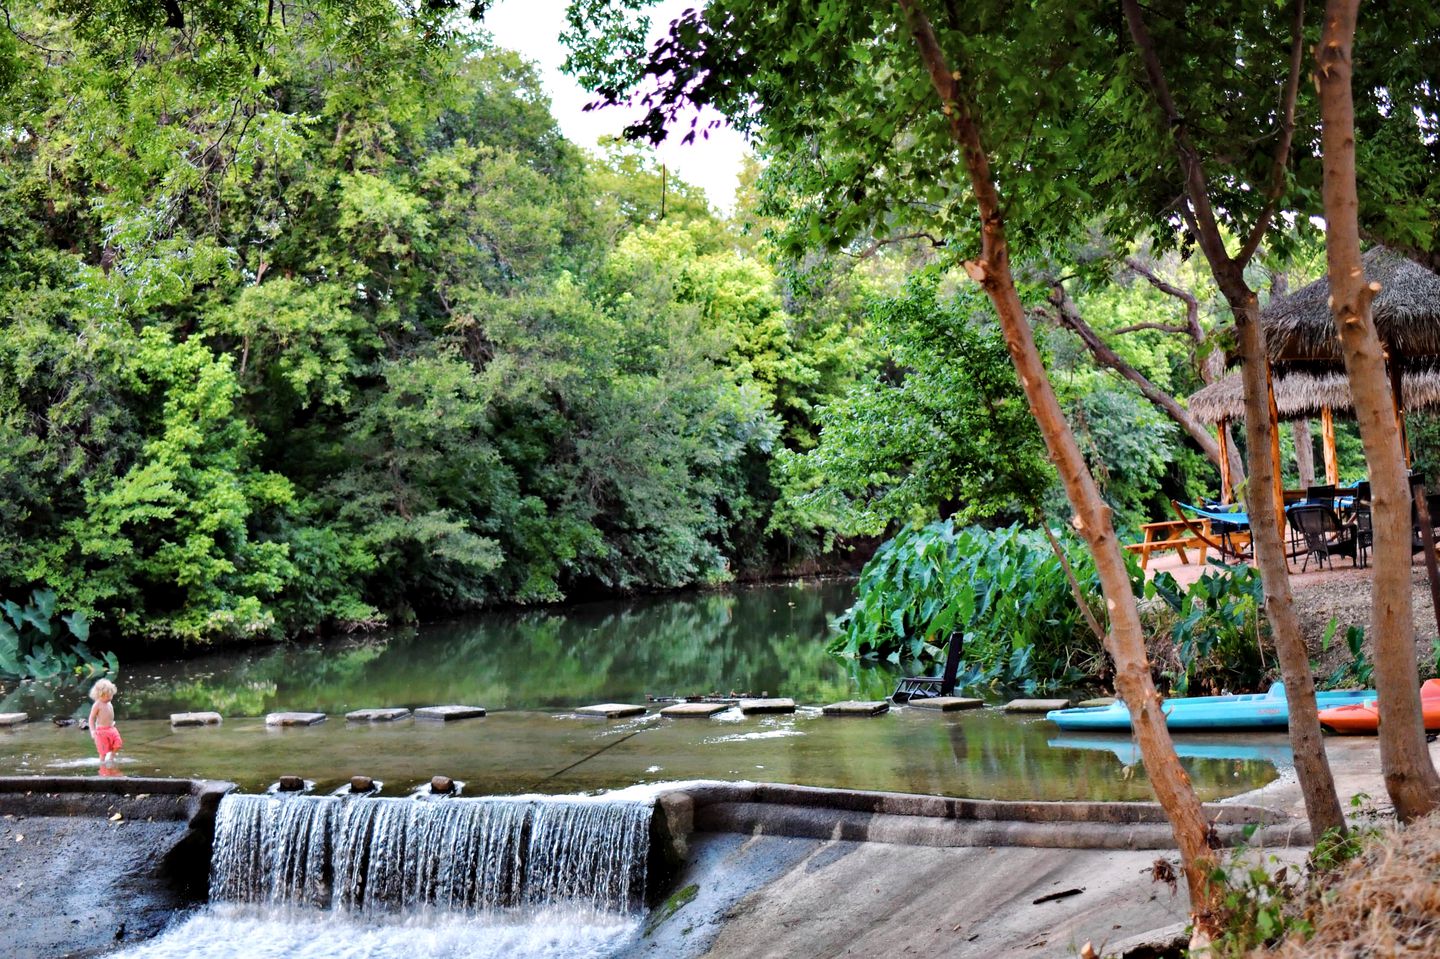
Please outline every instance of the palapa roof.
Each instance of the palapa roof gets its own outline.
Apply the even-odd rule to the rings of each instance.
[[[1362,256],[1367,280],[1381,285],[1372,307],[1379,337],[1392,358],[1405,362],[1421,357],[1428,366],[1440,359],[1440,276],[1409,259],[1377,245]],[[1297,365],[1315,369],[1340,368],[1343,361],[1331,311],[1329,277],[1324,277],[1270,303],[1261,317],[1272,362],[1285,366]]]
[[[1334,415],[1347,417],[1353,414],[1353,402],[1347,377],[1343,371],[1316,373],[1298,371],[1274,374],[1273,381],[1277,410],[1281,421],[1317,416],[1323,408],[1329,407]],[[1214,424],[1224,419],[1244,420],[1244,397],[1241,373],[1234,372],[1190,395],[1188,403],[1190,412],[1203,423]],[[1406,411],[1440,409],[1440,371],[1429,368],[1404,372],[1402,376],[1402,397]]]

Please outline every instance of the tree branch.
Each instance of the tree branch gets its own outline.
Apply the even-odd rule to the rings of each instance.
[[[1193,333],[1189,327],[1155,322],[1143,322],[1116,328],[1110,331],[1116,335],[1144,331],[1153,331],[1190,337]]]
[[[1076,334],[1099,364],[1115,372],[1136,386],[1148,401],[1161,410],[1183,429],[1212,463],[1218,467],[1221,461],[1218,443],[1205,426],[1201,424],[1173,397],[1158,388],[1103,341],[1082,317],[1077,306],[1061,283],[1051,280],[1048,300],[1055,310],[1054,316],[1060,324]]]
[[[1272,157],[1270,183],[1267,193],[1265,205],[1236,259],[1242,266],[1248,262],[1258,248],[1274,214],[1284,190],[1286,170],[1295,127],[1296,102],[1304,52],[1303,39],[1305,0],[1295,0],[1292,24],[1292,38],[1290,70],[1282,96],[1282,118],[1279,137]]]
[[[911,240],[922,239],[928,241],[933,248],[939,249],[946,246],[946,241],[924,231],[919,231],[890,237],[876,239],[868,246],[858,253],[845,253],[858,261],[863,261],[875,255],[884,247]]]
[[[1199,322],[1199,314],[1200,306],[1198,298],[1190,291],[1170,283],[1162,278],[1151,268],[1134,256],[1126,258],[1125,263],[1129,270],[1147,280],[1153,287],[1166,294],[1181,300],[1185,304],[1187,329],[1174,331],[1188,333],[1198,345],[1205,340],[1205,333]]]
[[[1133,40],[1140,55],[1154,97],[1174,138],[1189,202],[1185,215],[1212,266],[1218,270],[1222,264],[1232,265],[1209,197],[1208,183],[1202,162],[1190,136],[1186,122],[1180,113],[1171,94],[1153,39],[1146,26],[1137,0],[1122,0],[1122,8]]]

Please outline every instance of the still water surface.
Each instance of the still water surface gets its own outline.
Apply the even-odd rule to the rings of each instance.
[[[718,593],[476,616],[456,623],[329,643],[281,646],[126,667],[117,704],[127,774],[224,778],[258,791],[284,774],[302,775],[327,792],[359,772],[383,781],[386,795],[401,795],[440,773],[465,782],[468,795],[584,792],[679,779],[738,779],[1004,799],[1151,799],[1151,792],[1128,737],[1067,738],[1043,719],[1009,717],[990,710],[941,715],[902,707],[874,719],[823,718],[817,706],[845,699],[884,699],[897,675],[884,667],[861,668],[825,653],[828,622],[851,602],[850,582],[828,582],[758,587]],[[1289,755],[1284,736],[1178,739],[1190,775],[1204,799],[1236,794],[1272,780]],[[580,719],[567,710],[598,702],[646,703],[646,697],[730,692],[792,696],[804,707],[793,716],[671,720],[654,714],[623,721]],[[42,721],[0,734],[0,774],[95,774],[94,753],[88,735]],[[414,721],[369,725],[346,723],[342,714],[357,708],[446,704],[484,705],[487,718],[443,724]],[[55,697],[25,687],[0,697],[0,712],[21,709],[40,717],[67,714],[86,705],[75,691]],[[329,713],[326,723],[302,729],[269,729],[262,717],[280,709]],[[170,712],[213,709],[226,717],[221,728],[171,730]]]

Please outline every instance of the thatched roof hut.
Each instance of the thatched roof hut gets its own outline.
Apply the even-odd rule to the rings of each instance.
[[[1347,417],[1354,411],[1347,375],[1340,370],[1321,373],[1301,372],[1277,373],[1273,380],[1276,406],[1281,422],[1317,416],[1327,407],[1335,415]],[[1213,425],[1228,419],[1242,422],[1244,415],[1244,394],[1241,374],[1236,371],[1190,395],[1188,402],[1190,412],[1202,422]],[[1428,368],[1404,372],[1402,379],[1403,408],[1410,411],[1440,409],[1440,371]]]
[[[1381,285],[1372,307],[1378,335],[1393,359],[1407,366],[1440,364],[1440,277],[1411,260],[1382,247],[1374,247],[1363,255],[1366,278]],[[1278,368],[1342,369],[1343,360],[1331,313],[1329,277],[1324,277],[1272,302],[1261,314],[1271,360]]]

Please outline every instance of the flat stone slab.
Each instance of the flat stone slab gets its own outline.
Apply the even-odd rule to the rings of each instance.
[[[0,713],[0,727],[11,727],[26,723],[28,720],[28,714],[23,712],[17,712],[13,713]]]
[[[822,714],[830,716],[876,716],[889,712],[890,705],[888,701],[845,701],[827,705],[822,708]]]
[[[577,714],[588,716],[597,716],[607,718],[621,718],[640,715],[647,713],[647,707],[641,705],[613,703],[605,703],[579,707],[574,710]]]
[[[983,708],[985,702],[979,698],[952,697],[934,697],[915,699],[910,699],[906,704],[911,707],[945,712]]]
[[[357,722],[387,722],[402,719],[412,715],[409,708],[367,708],[351,711],[346,714],[346,720]]]
[[[770,714],[793,713],[796,709],[795,701],[790,698],[765,698],[761,699],[741,699],[738,704],[742,712],[746,714]]]
[[[170,715],[170,723],[172,727],[192,727],[218,725],[224,720],[218,712],[185,712]]]
[[[266,726],[286,727],[307,726],[318,724],[326,719],[326,714],[309,712],[279,712],[266,715]]]
[[[1052,710],[1068,708],[1072,705],[1070,699],[1016,699],[1006,704],[1003,708],[1006,712],[1029,713],[1043,713]]]
[[[717,703],[696,702],[694,703],[680,703],[667,706],[660,710],[661,716],[707,718],[729,709],[729,704]]]
[[[1100,697],[1098,698],[1090,699],[1079,702],[1077,706],[1081,708],[1088,708],[1107,707],[1114,704],[1118,701],[1112,697]]]
[[[472,718],[478,718],[486,716],[486,711],[483,707],[460,705],[442,705],[438,706],[423,707],[415,709],[413,714],[416,719],[426,720],[451,721]]]

